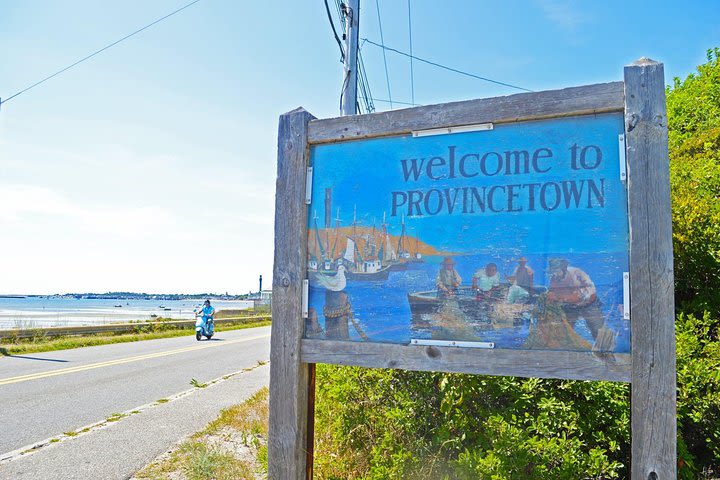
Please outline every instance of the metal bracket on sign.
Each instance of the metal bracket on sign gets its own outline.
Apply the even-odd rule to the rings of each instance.
[[[428,346],[439,346],[454,347],[477,348],[489,348],[491,349],[495,347],[495,343],[493,342],[460,341],[423,339],[411,339],[411,345]]]
[[[626,150],[625,138],[625,134],[618,135],[619,145],[619,158],[620,174],[620,178],[622,182],[626,182],[627,180]]]
[[[309,300],[309,280],[304,278],[302,286],[302,318],[308,318]]]
[[[435,128],[413,131],[412,132],[412,137],[419,137],[449,134],[493,130],[494,126],[493,123],[483,123],[481,124],[465,125],[449,127]]]
[[[623,272],[623,319],[630,320],[630,277],[629,272]]]
[[[307,167],[306,178],[305,201],[306,206],[311,204],[312,190],[312,183],[313,169],[312,165]]]

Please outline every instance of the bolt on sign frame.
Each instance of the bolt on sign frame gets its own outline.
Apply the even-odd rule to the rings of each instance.
[[[674,286],[664,69],[661,63],[643,58],[624,68],[624,81],[427,106],[364,115],[317,119],[300,107],[279,117],[275,226],[270,393],[269,474],[273,480],[312,478],[314,364],[321,363],[416,370],[586,380],[631,382],[632,480],[676,479],[676,378],[674,321]],[[626,307],[620,314],[629,324],[626,350],[605,350],[593,348],[463,348],[468,346],[493,347],[492,343],[416,339],[373,341],[356,324],[360,339],[327,334],[324,339],[307,335],[308,300],[306,287],[316,265],[308,266],[311,253],[323,260],[311,244],[315,235],[323,243],[308,210],[312,198],[321,198],[323,185],[317,186],[313,197],[312,158],[326,146],[349,147],[367,140],[422,137],[427,135],[463,133],[506,128],[528,129],[551,122],[591,121],[614,116],[620,135],[616,154],[627,216],[625,268],[622,297]],[[348,277],[366,272],[355,268],[368,260],[366,243],[364,260],[347,255],[349,239],[334,260],[334,273],[321,280],[328,291],[345,288],[345,277],[339,286],[341,262],[348,261]],[[373,244],[374,260],[361,268],[385,269]],[[327,206],[324,235],[328,236],[332,213]],[[377,191],[367,184],[359,194],[371,196]],[[388,250],[398,237],[386,236]],[[452,254],[447,254],[444,265],[454,265]],[[368,160],[355,155],[355,162],[369,164]],[[405,208],[401,192],[395,202]],[[483,286],[472,285],[480,298]],[[344,322],[347,332],[347,320],[355,321],[351,312]],[[488,277],[475,273],[482,284]],[[605,198],[596,194],[595,202]]]

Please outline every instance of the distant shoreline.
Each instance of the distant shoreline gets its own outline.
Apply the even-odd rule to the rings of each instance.
[[[30,328],[37,328],[53,326],[91,325],[133,321],[150,321],[157,318],[190,319],[194,318],[194,313],[205,297],[193,299],[123,298],[78,298],[67,296],[28,296],[19,298],[0,298],[0,329],[25,327]],[[249,309],[254,308],[254,302],[250,300],[236,300],[212,299],[212,303],[218,311]]]
[[[249,294],[238,295],[198,294],[151,294],[127,292],[110,292],[106,293],[77,293],[55,294],[0,294],[0,298],[5,299],[46,298],[79,299],[102,300],[172,300],[191,301],[208,299],[212,300],[223,301],[248,300]]]

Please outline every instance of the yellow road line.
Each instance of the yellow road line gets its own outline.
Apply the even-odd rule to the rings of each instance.
[[[270,334],[261,335],[230,340],[219,342],[209,342],[189,347],[185,347],[161,352],[122,358],[114,360],[48,371],[0,379],[0,385],[4,385],[38,379],[84,371],[99,368],[129,363],[144,360],[209,348],[250,341],[269,337]]]

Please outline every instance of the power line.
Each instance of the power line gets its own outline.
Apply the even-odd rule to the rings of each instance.
[[[410,0],[407,0],[408,20],[409,41],[410,55],[410,63],[411,85],[411,100],[414,105],[415,100],[414,93],[414,83],[413,60],[412,33],[411,10]]]
[[[337,13],[339,17],[341,20],[341,25],[343,28],[343,32],[345,28],[345,21],[343,11],[343,5],[342,0],[336,0],[335,4],[336,4]]]
[[[391,103],[398,104],[412,106],[420,106],[417,104],[413,103],[394,100],[393,99]],[[390,103],[391,101],[386,99],[381,99],[372,97],[368,99],[372,101],[387,103]],[[365,99],[364,96],[363,99]]]
[[[60,70],[25,88],[5,99],[0,101],[0,105],[6,103],[12,99],[70,69],[108,49],[141,32],[170,17],[201,1],[202,0],[195,0],[156,20],[104,47]]]
[[[345,54],[343,46],[338,34],[333,20],[329,9],[328,0],[324,0],[325,5],[328,19],[330,23],[337,43],[341,53],[341,62],[343,62],[345,58]]]
[[[488,82],[512,88],[529,92],[532,92],[532,90],[484,77],[450,67],[403,52],[399,50],[382,45],[365,38],[361,39],[384,50],[388,50],[424,63],[428,64],[447,70],[460,74]]]
[[[375,111],[375,107],[370,89],[368,80],[362,56],[361,48],[358,53],[358,67],[360,90],[361,96],[365,103],[365,107],[366,113],[371,113]]]
[[[383,57],[385,72],[387,86],[388,92],[388,96],[390,100],[390,108],[393,108],[392,102],[392,98],[390,86],[388,69],[387,64],[386,55],[384,47],[384,42],[382,26],[380,13],[379,6],[379,0],[375,0],[378,19],[379,29],[383,51]]]

